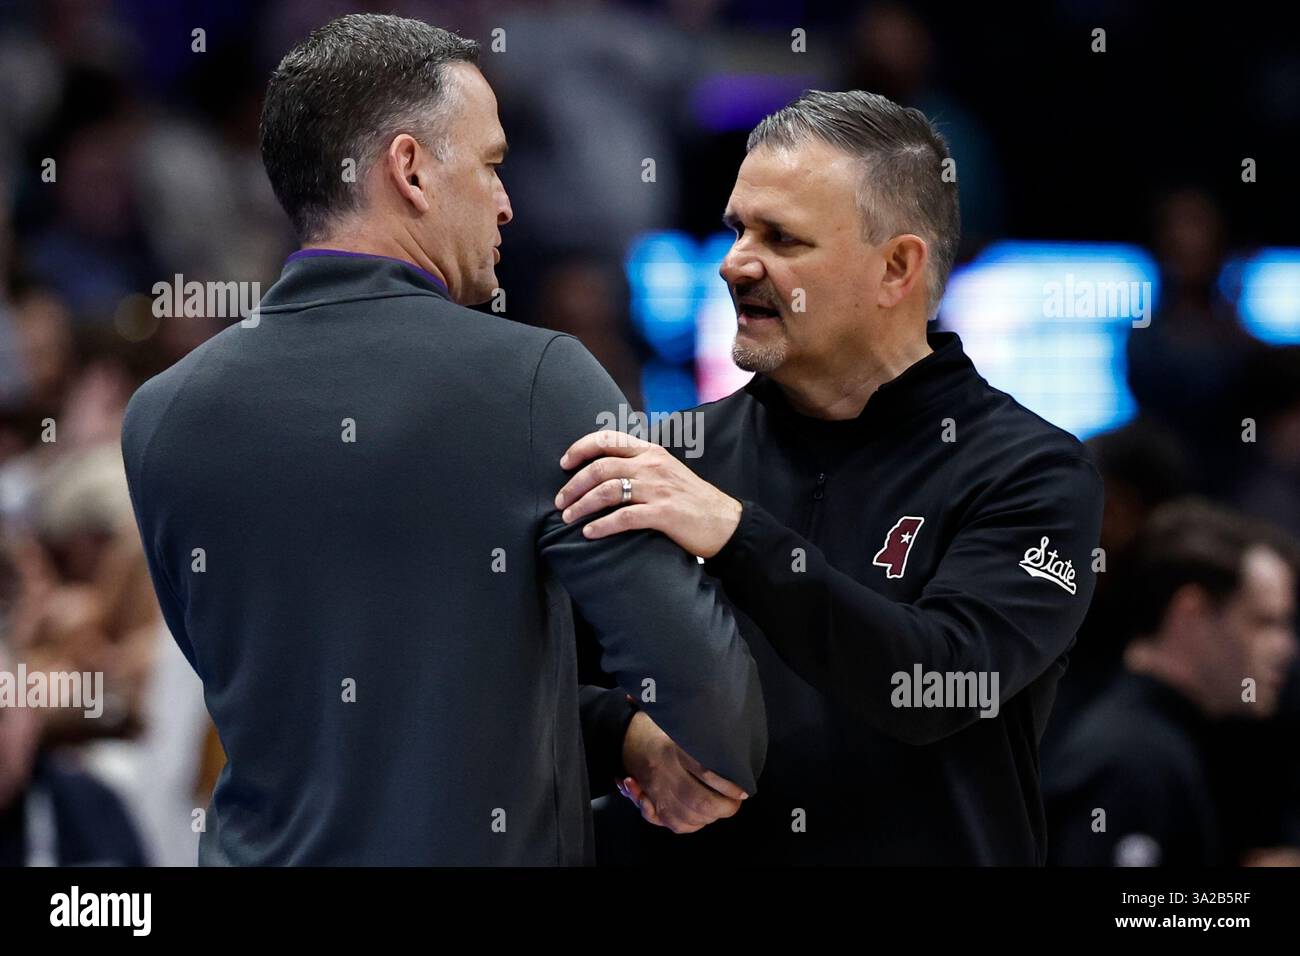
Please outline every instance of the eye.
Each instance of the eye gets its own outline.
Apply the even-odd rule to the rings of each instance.
[[[791,236],[783,232],[777,231],[774,235],[774,241],[780,245],[791,245],[798,244],[801,240],[793,236]]]

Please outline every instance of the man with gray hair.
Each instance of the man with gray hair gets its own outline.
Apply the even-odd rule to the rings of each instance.
[[[157,594],[171,633],[204,683],[205,697],[228,759],[215,789],[200,844],[200,862],[223,864],[575,864],[592,860],[588,771],[609,788],[619,763],[585,765],[579,707],[596,706],[617,742],[652,719],[678,740],[691,770],[738,801],[754,791],[765,750],[764,712],[755,666],[730,614],[693,560],[656,532],[599,542],[562,520],[550,501],[565,475],[558,460],[567,445],[626,400],[576,339],[466,309],[493,296],[500,231],[513,214],[498,172],[507,150],[493,92],[477,68],[477,44],[415,20],[353,14],[327,24],[286,55],[269,82],[262,122],[262,152],[269,179],[303,242],[252,317],[218,335],[139,389],[125,414],[123,448],[131,494]],[[606,668],[646,703],[644,712],[578,689],[571,600],[599,635]]]
[[[620,862],[649,859],[776,863],[1043,864],[1047,833],[1038,779],[1038,746],[1066,659],[1094,588],[1102,483],[1083,446],[981,379],[953,333],[927,332],[953,263],[959,236],[956,167],[942,137],[925,116],[872,93],[813,91],[766,119],[754,130],[723,217],[737,238],[720,267],[737,309],[734,361],[756,375],[741,391],[703,408],[703,456],[682,461],[651,443],[589,433],[565,453],[564,467],[584,466],[556,496],[567,522],[622,504],[585,527],[594,538],[657,529],[704,562],[736,609],[763,680],[771,738],[763,791],[738,814],[685,841],[662,841],[622,800],[600,812],[596,835],[604,858]],[[674,766],[671,733],[644,726],[624,741],[625,791],[649,823],[673,826],[677,807],[699,799],[706,786]]]

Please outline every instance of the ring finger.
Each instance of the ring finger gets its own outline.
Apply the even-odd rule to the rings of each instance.
[[[638,481],[628,478],[631,485],[631,497],[625,500],[623,478],[611,478],[597,485],[587,492],[584,496],[564,510],[562,517],[566,523],[570,523],[592,513],[625,504],[644,503],[644,499],[639,496]]]

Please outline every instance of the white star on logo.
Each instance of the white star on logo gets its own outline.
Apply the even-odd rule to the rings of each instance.
[[[905,533],[901,535],[901,539],[903,543],[907,543],[911,541],[912,537],[911,533]]]

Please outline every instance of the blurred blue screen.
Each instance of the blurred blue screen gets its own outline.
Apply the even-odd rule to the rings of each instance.
[[[990,246],[969,263],[953,271],[940,313],[940,325],[958,333],[970,358],[990,384],[1006,392],[1040,416],[1082,438],[1118,426],[1132,417],[1135,407],[1125,376],[1125,342],[1135,323],[1148,322],[1159,290],[1155,261],[1140,247],[1116,244],[1005,241]]]
[[[1254,255],[1234,258],[1227,263],[1220,278],[1220,290],[1229,301],[1236,301],[1243,324],[1253,335],[1265,342],[1282,345],[1300,344],[1300,249],[1264,249]]]

